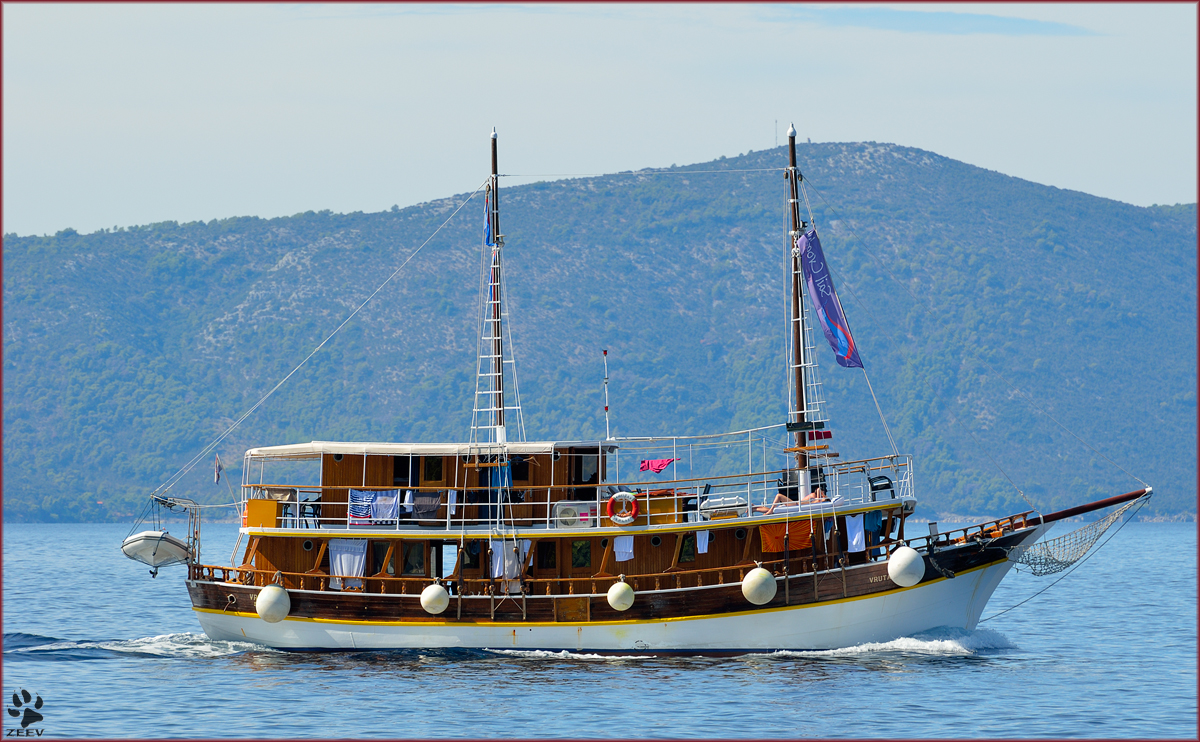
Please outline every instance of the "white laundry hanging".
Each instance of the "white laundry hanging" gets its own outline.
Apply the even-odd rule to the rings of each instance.
[[[328,547],[330,566],[330,588],[337,590],[362,587],[362,580],[357,578],[363,575],[365,567],[365,560],[368,543],[366,539],[348,539],[334,538],[329,540]]]

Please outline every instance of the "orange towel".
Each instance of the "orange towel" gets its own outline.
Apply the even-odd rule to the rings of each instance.
[[[811,521],[805,520],[782,524],[762,525],[760,531],[763,553],[784,552],[784,537],[786,528],[788,540],[788,548],[793,551],[810,549],[813,532]]]

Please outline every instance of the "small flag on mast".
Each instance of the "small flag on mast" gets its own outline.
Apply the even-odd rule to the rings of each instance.
[[[222,470],[222,466],[219,457],[218,453],[215,458],[214,480],[214,484],[219,483],[220,478]]]
[[[491,198],[491,189],[489,187],[485,194],[484,204],[485,208],[484,239],[485,246],[496,247],[496,243],[493,239],[491,220],[492,213]]]

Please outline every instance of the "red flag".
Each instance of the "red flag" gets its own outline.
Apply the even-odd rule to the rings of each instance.
[[[642,460],[640,466],[640,471],[651,471],[655,473],[660,473],[669,465],[673,462],[681,459],[671,458],[669,459],[662,459]]]

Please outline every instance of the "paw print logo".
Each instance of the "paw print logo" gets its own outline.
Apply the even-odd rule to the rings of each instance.
[[[7,709],[9,715],[15,718],[20,716],[22,729],[26,728],[35,723],[42,721],[44,717],[35,709],[40,709],[43,705],[43,701],[40,696],[36,696],[36,701],[34,701],[35,696],[31,695],[27,690],[21,689],[19,694],[15,691],[12,696],[12,706]],[[33,701],[32,708],[28,705]]]

